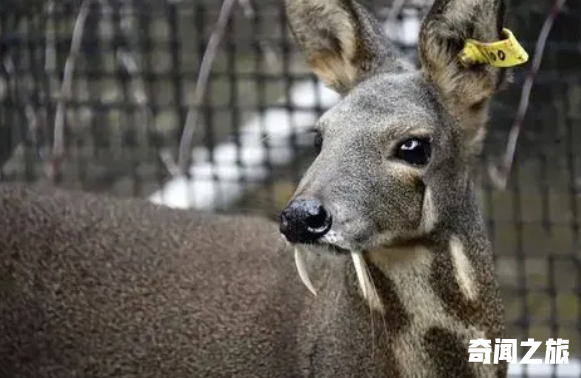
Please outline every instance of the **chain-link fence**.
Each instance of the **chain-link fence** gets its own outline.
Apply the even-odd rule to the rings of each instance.
[[[193,207],[207,210],[257,212],[273,217],[285,204],[313,155],[311,137],[305,132],[338,97],[312,77],[288,33],[280,1],[147,0],[23,1],[0,1],[0,176],[2,180],[51,181],[60,186],[124,196],[140,196],[175,207]],[[510,336],[519,340],[561,338],[570,340],[570,361],[581,354],[581,254],[579,225],[581,218],[581,147],[581,2],[569,0],[558,13],[554,8],[564,1],[510,1],[508,24],[529,52],[532,62],[516,70],[514,82],[494,103],[487,142],[479,170],[482,199],[495,252],[498,276],[502,285]],[[363,2],[383,21],[394,41],[414,58],[419,20],[431,0]],[[504,177],[494,170],[510,151],[526,79],[535,78],[505,189],[497,188]],[[535,77],[529,75],[536,53],[543,49],[542,63]],[[554,20],[544,47],[542,37],[547,20]],[[221,45],[207,49],[218,40]],[[190,135],[185,144],[182,134]]]

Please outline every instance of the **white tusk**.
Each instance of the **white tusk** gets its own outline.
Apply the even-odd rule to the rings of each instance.
[[[295,247],[295,252],[294,254],[296,267],[300,278],[302,282],[312,294],[316,296],[317,294],[312,282],[310,279],[306,265],[304,250],[300,249],[299,247]]]
[[[361,252],[353,251],[352,250],[351,255],[360,287],[364,298],[368,301],[371,306],[382,312],[383,308],[381,301],[376,291],[370,275],[367,268],[367,264],[364,259]]]
[[[352,251],[351,255],[356,272],[360,287],[363,295],[365,299],[369,299],[368,295],[368,291],[369,287],[368,278],[365,271],[365,262],[361,254],[361,253]]]

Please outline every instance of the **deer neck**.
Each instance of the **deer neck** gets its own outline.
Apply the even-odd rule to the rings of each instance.
[[[468,340],[479,338],[491,339],[503,337],[504,329],[497,319],[502,318],[502,309],[497,299],[498,294],[485,247],[468,240],[464,234],[454,235],[440,242],[426,243],[374,250],[364,254],[374,284],[383,305],[383,312],[372,309],[363,297],[358,285],[356,273],[348,258],[331,261],[332,269],[322,276],[322,290],[317,297],[308,296],[309,304],[303,318],[304,326],[299,337],[305,342],[306,368],[325,377],[359,375],[363,365],[369,377],[395,377],[416,377],[420,378],[460,376],[469,378],[500,377],[505,366],[476,364],[468,362]],[[324,369],[320,372],[316,366],[323,363]]]
[[[502,325],[494,324],[501,309],[495,299],[496,288],[493,273],[492,260],[485,234],[478,234],[473,232],[450,232],[437,238],[432,242],[411,243],[405,246],[382,248],[366,252],[365,258],[369,266],[371,276],[383,305],[383,311],[378,314],[383,320],[374,324],[386,324],[394,330],[387,330],[382,337],[386,338],[388,347],[401,371],[401,376],[432,376],[439,366],[457,366],[462,376],[488,377],[494,369],[469,364],[467,351],[469,339],[498,337],[503,331]],[[455,361],[445,361],[454,355]],[[362,294],[353,292],[354,296]],[[464,361],[459,360],[465,355]]]

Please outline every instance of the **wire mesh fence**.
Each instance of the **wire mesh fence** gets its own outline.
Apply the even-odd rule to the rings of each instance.
[[[60,186],[123,196],[138,196],[176,207],[188,207],[227,212],[257,212],[273,218],[283,206],[314,155],[309,130],[319,115],[339,98],[310,75],[288,32],[280,1],[266,0],[220,2],[205,0],[164,0],[4,1],[0,3],[0,174],[1,180],[51,181]],[[557,14],[554,8],[558,1],[510,2],[508,24],[532,56],[542,47],[542,63],[535,77],[527,110],[519,130],[515,156],[508,172],[506,188],[498,188],[504,173],[495,171],[509,150],[521,98],[532,64],[516,70],[513,84],[499,95],[493,106],[489,132],[479,166],[482,203],[494,247],[498,275],[503,291],[510,336],[519,340],[558,338],[570,339],[570,358],[581,355],[581,254],[579,225],[581,217],[581,141],[581,3],[569,0]],[[378,16],[396,43],[415,59],[418,25],[430,0],[402,1],[363,1]],[[537,45],[543,26],[552,14],[555,19],[544,46]],[[224,31],[218,48],[207,50],[214,43],[222,25]],[[180,147],[184,132],[190,133],[189,143]],[[232,9],[225,17],[224,6]]]

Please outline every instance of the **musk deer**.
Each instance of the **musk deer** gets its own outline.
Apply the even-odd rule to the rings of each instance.
[[[501,0],[437,0],[421,26],[419,51],[422,65],[418,70],[391,46],[379,25],[361,5],[351,0],[286,0],[286,9],[291,29],[315,74],[344,97],[317,122],[316,146],[319,151],[277,224],[255,216],[216,215],[164,208],[136,199],[124,199],[18,184],[3,184],[0,191],[0,376],[14,378],[58,378],[329,377],[443,377],[506,377],[507,365],[468,362],[469,339],[504,337],[503,310],[493,267],[492,253],[477,201],[472,172],[473,158],[479,151],[490,100],[507,77],[504,69],[488,65],[462,65],[457,58],[468,38],[486,42],[502,39],[504,7]]]

